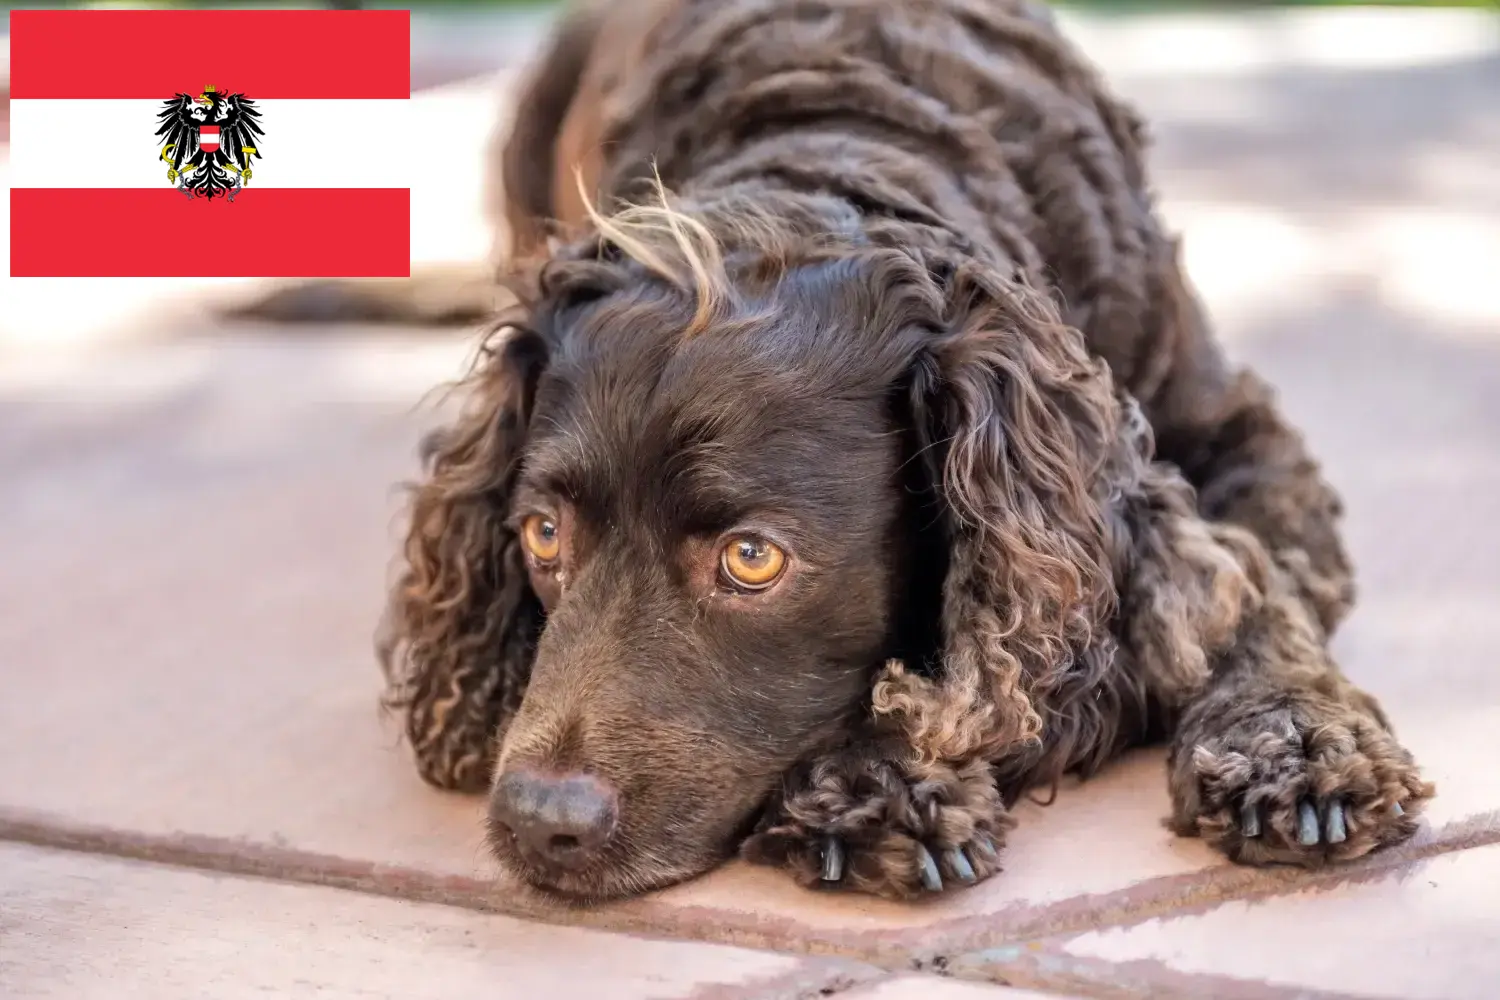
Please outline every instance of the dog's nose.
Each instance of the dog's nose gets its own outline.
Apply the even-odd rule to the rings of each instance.
[[[505,769],[493,790],[490,806],[494,818],[509,828],[519,841],[537,855],[562,867],[570,868],[582,866],[606,843],[613,832],[617,818],[617,794],[607,783],[592,775],[580,773],[548,775],[519,767]]]

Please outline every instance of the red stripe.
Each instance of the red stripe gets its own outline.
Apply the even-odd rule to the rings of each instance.
[[[189,200],[173,189],[13,189],[11,193],[11,276],[16,277],[403,277],[410,275],[410,202],[408,189],[250,189],[241,190],[233,204],[222,198]]]
[[[220,134],[220,128],[217,126],[202,126],[199,130],[200,138],[209,136],[216,137]]]
[[[15,10],[10,15],[10,82],[12,99],[166,99],[179,92],[197,94],[209,83],[224,91],[239,91],[254,99],[357,99],[408,98],[410,93],[410,12],[406,10],[339,11],[317,10]]]

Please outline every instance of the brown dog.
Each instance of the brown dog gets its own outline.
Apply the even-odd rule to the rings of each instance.
[[[491,843],[503,866],[533,888],[574,901],[632,894],[701,873],[735,850],[799,878],[901,897],[992,876],[1016,797],[1069,771],[1089,773],[1128,745],[1169,737],[1173,826],[1244,862],[1314,864],[1351,858],[1410,836],[1431,791],[1375,701],[1343,678],[1326,643],[1352,601],[1351,571],[1336,530],[1340,503],[1260,380],[1224,360],[1146,190],[1141,125],[1059,35],[1047,13],[1022,0],[666,0],[574,8],[531,74],[503,158],[505,213],[524,282],[465,386],[468,411],[430,441],[381,654],[423,776],[439,786],[491,791]]]

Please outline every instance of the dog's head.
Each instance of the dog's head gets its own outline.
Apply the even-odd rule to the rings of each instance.
[[[548,262],[520,311],[508,318],[470,381],[470,411],[432,445],[430,476],[417,489],[395,619],[413,743],[431,781],[471,786],[491,780],[491,845],[504,866],[531,886],[566,898],[597,899],[645,890],[703,872],[729,853],[790,766],[861,727],[886,726],[931,758],[962,757],[1034,735],[1040,724],[1027,692],[1037,673],[1064,659],[1100,620],[1109,591],[1102,516],[1091,489],[1110,431],[1102,383],[1075,333],[986,269],[890,248],[743,239],[733,252],[693,216],[666,209],[602,223],[599,243]],[[454,734],[507,712],[506,693],[528,684],[492,765]]]

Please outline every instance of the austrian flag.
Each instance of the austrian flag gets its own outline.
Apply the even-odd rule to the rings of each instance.
[[[406,122],[411,88],[408,10],[144,10],[14,10],[10,18],[11,276],[16,277],[407,277],[410,272],[410,182]]]

